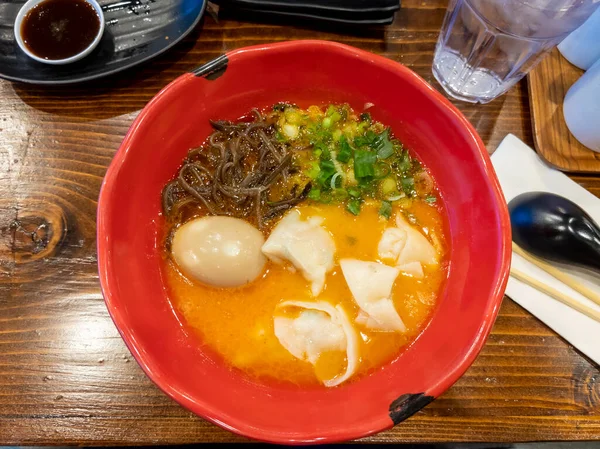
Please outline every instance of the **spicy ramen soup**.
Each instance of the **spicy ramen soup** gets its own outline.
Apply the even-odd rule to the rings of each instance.
[[[202,341],[233,366],[258,379],[283,381],[301,385],[322,384],[329,388],[359,378],[395,358],[420,332],[429,321],[447,273],[447,244],[445,216],[434,182],[425,169],[393,136],[390,129],[372,119],[367,112],[357,115],[348,105],[312,106],[305,110],[281,103],[265,113],[256,112],[237,123],[221,121],[212,123],[215,130],[203,146],[191,150],[175,178],[163,189],[163,207],[167,222],[164,272],[171,302]]]

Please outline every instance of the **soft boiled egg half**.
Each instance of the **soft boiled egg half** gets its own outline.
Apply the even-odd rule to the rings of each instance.
[[[172,240],[172,256],[182,272],[186,277],[210,285],[221,287],[237,287],[248,283],[254,280],[262,274],[266,262],[266,258],[260,249],[264,243],[264,236],[256,227],[241,219],[224,216],[208,216],[191,220],[187,222],[176,230]]]

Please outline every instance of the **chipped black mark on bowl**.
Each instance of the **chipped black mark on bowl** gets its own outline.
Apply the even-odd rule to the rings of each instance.
[[[389,409],[389,415],[394,424],[394,425],[398,424],[411,416],[432,402],[435,398],[432,396],[425,395],[425,393],[417,393],[413,394],[403,394],[391,403]]]
[[[224,74],[227,68],[228,63],[228,59],[227,55],[222,55],[208,62],[192,71],[194,75],[199,77],[203,77],[209,80],[214,80],[218,78]]]

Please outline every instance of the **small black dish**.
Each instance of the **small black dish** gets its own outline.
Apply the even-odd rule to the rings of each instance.
[[[83,82],[107,76],[137,65],[161,54],[183,39],[197,24],[205,11],[207,0],[99,0],[104,14],[106,26],[103,37],[94,52],[81,60],[65,66],[52,66],[35,61],[22,52],[15,41],[13,27],[17,14],[26,0],[8,0],[0,2],[0,77],[8,80],[36,84],[56,85]]]

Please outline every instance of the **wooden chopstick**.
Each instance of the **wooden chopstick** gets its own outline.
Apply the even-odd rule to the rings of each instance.
[[[557,268],[525,251],[515,243],[513,241],[512,246],[513,251],[540,268],[574,290],[578,292],[593,302],[600,305],[600,295],[584,285],[580,282],[568,274],[561,271]]]
[[[587,306],[582,304],[573,298],[557,290],[518,270],[511,267],[510,274],[516,279],[528,285],[570,307],[578,311],[592,319],[600,323],[600,312],[597,311]]]

